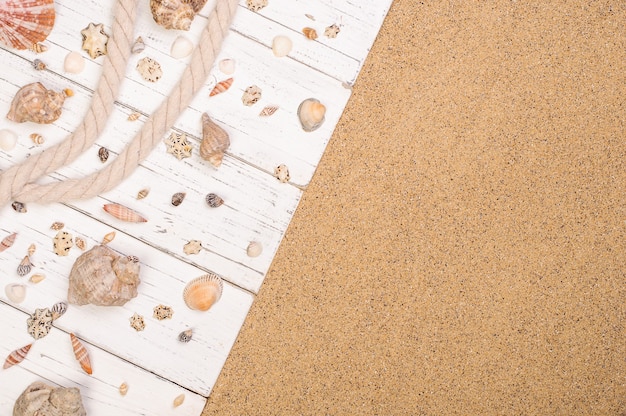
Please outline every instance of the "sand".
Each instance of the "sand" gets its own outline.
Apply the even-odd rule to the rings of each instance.
[[[568,2],[464,1],[427,2],[396,0],[355,86],[354,93],[288,231],[208,403],[204,415],[442,415],[446,414],[625,415],[626,406],[626,3],[620,1],[572,1]]]

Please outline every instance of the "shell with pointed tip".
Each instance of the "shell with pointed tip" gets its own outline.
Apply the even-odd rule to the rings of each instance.
[[[28,353],[33,344],[31,343],[10,353],[11,354],[7,357],[3,366],[3,369],[6,369],[23,361]]]
[[[12,233],[3,239],[0,243],[0,252],[1,252],[7,249],[12,246],[16,238],[17,234],[18,233]]]
[[[128,222],[148,222],[145,218],[135,211],[123,205],[114,203],[106,204],[102,207],[106,212],[118,219]]]
[[[209,310],[214,304],[218,302],[221,296],[223,288],[223,282],[221,278],[214,274],[210,273],[194,279],[187,284],[183,292],[183,297],[186,304],[190,309],[204,311]]]
[[[51,311],[53,320],[55,320],[59,318],[66,313],[68,307],[67,303],[62,301],[55,304],[51,307]]]
[[[135,41],[131,48],[131,53],[136,54],[138,54],[144,51],[145,47],[145,43],[142,37],[140,35]]]
[[[31,272],[32,266],[32,264],[28,255],[26,255],[18,266],[17,268],[17,272],[19,276],[24,276]]]
[[[181,394],[175,398],[173,402],[173,405],[175,408],[178,407],[183,404],[183,403],[185,399],[185,395],[183,394]]]
[[[84,346],[76,336],[72,333],[70,333],[70,337],[73,349],[76,359],[80,364],[82,369],[88,374],[92,374],[92,368],[89,356],[87,351]]]
[[[106,246],[98,245],[80,255],[76,260],[71,270],[69,278],[68,303],[80,305],[91,304],[102,306],[121,306],[138,295],[137,287],[140,283],[139,273],[141,264],[126,256],[120,256]]]
[[[26,293],[26,286],[21,284],[16,284],[12,283],[5,286],[5,293],[7,297],[11,302],[16,303],[21,303],[25,299]]]
[[[105,245],[111,242],[115,238],[116,234],[116,232],[114,231],[108,233],[104,236],[101,244],[104,245]]]
[[[259,114],[260,117],[268,117],[274,114],[279,108],[278,106],[274,105],[270,105],[265,107],[264,107]]]
[[[35,82],[24,86],[17,92],[11,103],[10,110],[6,117],[10,120],[20,123],[28,121],[43,124],[51,124],[60,117],[66,94],[48,90],[44,85],[39,82]]]
[[[0,0],[0,43],[10,47],[22,50],[31,48],[33,45],[46,39],[54,26],[55,18],[54,0]]]
[[[204,159],[210,162],[213,166],[218,167],[221,165],[224,153],[230,145],[230,141],[228,133],[222,128],[211,120],[207,113],[203,113],[202,118],[202,130],[203,138],[200,147],[200,156]]]
[[[297,111],[299,119],[303,129],[307,132],[312,132],[321,126],[325,119],[326,107],[318,100],[314,98],[308,98],[301,103]]]
[[[224,203],[224,201],[221,197],[214,193],[210,193],[206,195],[205,200],[210,207],[215,208],[219,207],[220,206]]]
[[[209,96],[214,96],[218,94],[222,93],[229,89],[233,83],[234,79],[234,78],[231,77],[216,84],[214,88],[210,92]]]
[[[207,0],[150,0],[150,8],[154,19],[156,23],[168,29],[189,30],[191,23],[195,16],[202,8]]]
[[[313,28],[309,27],[306,27],[302,29],[302,32],[307,39],[314,40],[318,38],[318,36],[317,31]]]
[[[31,416],[35,415],[46,416],[86,416],[86,412],[83,406],[79,388],[54,387],[39,381],[36,381],[28,386],[17,399],[13,408],[12,416]]]

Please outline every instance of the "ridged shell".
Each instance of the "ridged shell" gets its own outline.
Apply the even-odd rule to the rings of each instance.
[[[35,309],[35,311],[27,320],[27,331],[34,339],[38,339],[42,338],[48,334],[52,327],[53,320],[51,311],[47,308],[43,308],[41,309]]]
[[[150,0],[150,7],[153,17],[156,23],[168,29],[189,30],[191,23],[195,16],[202,8],[207,0]]]
[[[80,364],[82,369],[88,374],[92,374],[92,368],[88,352],[84,346],[76,336],[72,333],[70,333],[70,337],[73,349],[76,359]]]
[[[32,264],[28,255],[26,255],[20,263],[17,268],[17,274],[20,276],[24,276],[31,272],[32,266]]]
[[[83,39],[82,45],[82,49],[86,51],[90,56],[93,59],[107,54],[107,46],[109,38],[104,29],[104,24],[99,24],[90,23],[85,29],[81,30],[81,34]]]
[[[20,123],[28,121],[43,124],[51,124],[60,117],[66,94],[48,90],[44,85],[39,82],[35,82],[24,86],[18,91],[12,101],[9,112],[6,117],[10,120]]]
[[[0,243],[0,252],[1,252],[7,249],[12,246],[16,238],[17,234],[18,233],[12,233],[3,239]]]
[[[55,18],[54,0],[0,0],[0,43],[10,47],[22,50],[31,48],[33,45],[46,39],[54,26]]]
[[[111,242],[115,238],[116,234],[116,232],[114,231],[108,233],[104,236],[101,244],[104,245],[105,245]]]
[[[218,167],[221,165],[224,153],[230,145],[230,141],[228,133],[222,128],[211,120],[207,113],[203,113],[202,118],[202,130],[203,138],[200,147],[200,156],[204,159],[210,162],[213,166]]]
[[[40,43],[33,43],[28,49],[32,51],[37,54],[45,52],[48,50],[48,47]]]
[[[53,222],[50,227],[52,230],[56,230],[57,231],[62,229],[63,227],[64,229],[64,224],[63,222],[55,221],[57,222]]]
[[[59,318],[66,313],[68,306],[69,305],[65,302],[58,302],[51,307],[51,311],[53,320],[55,320]]]
[[[30,137],[34,144],[39,145],[43,144],[45,140],[43,136],[40,134],[36,133],[32,133],[29,137]]]
[[[172,205],[177,206],[179,206],[183,201],[186,195],[187,194],[183,192],[180,192],[173,194],[171,201]]]
[[[224,200],[216,194],[214,193],[209,193],[205,198],[206,203],[212,208],[216,208],[220,206],[224,203]]]
[[[318,100],[314,98],[308,98],[299,105],[297,113],[303,129],[307,132],[312,132],[321,126],[325,119],[326,107]]]
[[[106,204],[103,207],[104,210],[111,215],[120,220],[128,222],[147,222],[147,220],[137,212],[123,205],[114,203]]]
[[[14,365],[18,364],[24,360],[33,344],[32,343],[11,352],[6,359],[2,369],[6,369]]]
[[[145,188],[141,190],[138,193],[136,198],[139,200],[144,198],[147,197],[150,191],[150,189],[149,188]]]
[[[77,236],[74,240],[74,244],[82,251],[84,251],[86,248],[86,241],[82,238]]]
[[[194,279],[188,283],[183,292],[183,297],[186,304],[190,309],[204,311],[209,310],[214,304],[218,302],[221,296],[223,288],[223,282],[221,278],[214,274],[208,274]]]
[[[186,330],[181,332],[178,336],[178,340],[181,342],[185,343],[189,342],[192,338],[193,334],[193,330],[192,329],[188,329]]]
[[[82,404],[80,392],[79,388],[66,388],[60,387],[56,388],[37,381],[28,386],[22,394],[18,398],[14,406],[12,416],[85,416],[86,412]]]
[[[26,293],[26,285],[12,283],[5,286],[5,293],[7,297],[11,302],[16,303],[21,303],[25,299]]]
[[[306,27],[302,29],[302,32],[307,39],[314,40],[318,38],[318,36],[317,32],[314,28]]]
[[[210,92],[209,96],[214,96],[218,94],[222,93],[229,89],[233,83],[234,79],[234,78],[231,77],[216,84],[214,88]]]
[[[259,114],[260,117],[268,117],[274,114],[279,108],[278,106],[274,105],[270,105],[265,107],[264,107]]]
[[[135,121],[139,119],[141,115],[141,113],[137,112],[133,112],[128,116],[127,120],[130,121]]]

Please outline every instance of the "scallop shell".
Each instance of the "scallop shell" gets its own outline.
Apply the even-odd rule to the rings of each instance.
[[[190,309],[204,311],[209,310],[214,304],[218,302],[221,296],[223,288],[223,280],[218,276],[211,273],[194,279],[187,284],[183,292],[183,297],[186,304]]]
[[[308,27],[306,27],[302,29],[302,32],[307,39],[314,40],[318,38],[318,36],[317,32],[314,28]]]
[[[129,317],[130,325],[130,326],[136,330],[137,331],[143,331],[145,328],[145,322],[143,316],[140,315],[136,313],[134,313],[134,314],[130,319]]]
[[[201,157],[209,162],[217,168],[221,165],[224,153],[230,145],[230,141],[228,133],[222,128],[211,120],[207,113],[202,113],[202,130],[203,138],[201,143],[199,152]]]
[[[47,66],[44,62],[39,59],[35,59],[32,64],[35,70],[41,71],[46,69],[47,67]]]
[[[323,124],[325,117],[326,107],[318,100],[314,98],[308,98],[299,105],[297,113],[301,124],[304,131],[311,132],[317,129]]]
[[[67,256],[70,250],[73,245],[73,238],[72,234],[71,234],[66,231],[59,231],[53,239],[53,249],[55,253],[60,256]]]
[[[43,274],[33,274],[29,279],[29,281],[35,284],[39,283],[44,280],[46,276]]]
[[[186,195],[187,194],[183,192],[180,192],[173,194],[171,201],[172,205],[177,206],[179,206],[183,201]]]
[[[127,207],[120,204],[114,203],[106,204],[103,207],[104,210],[111,215],[120,220],[128,222],[147,222],[147,220],[137,212]]]
[[[189,255],[192,254],[196,254],[200,252],[202,248],[201,241],[197,240],[192,240],[188,242],[188,243],[184,245],[183,249],[184,253]]]
[[[251,10],[256,12],[268,5],[268,0],[247,0],[246,3],[248,8]]]
[[[170,54],[173,58],[177,59],[181,59],[190,55],[193,50],[194,46],[192,42],[188,38],[184,36],[178,36],[171,45]]]
[[[0,149],[7,151],[14,149],[17,143],[18,139],[18,135],[14,131],[7,129],[0,129]]]
[[[17,234],[18,233],[12,233],[3,239],[0,243],[0,252],[1,252],[7,249],[12,246],[16,238]]]
[[[46,89],[44,85],[38,81],[24,86],[18,91],[12,101],[9,112],[6,117],[10,120],[20,123],[28,121],[43,124],[51,124],[60,117],[66,94]]]
[[[82,54],[76,51],[70,51],[66,56],[64,60],[64,71],[69,73],[76,74],[80,73],[84,70],[85,66],[85,60],[82,55]]]
[[[80,390],[76,388],[53,387],[38,381],[29,385],[16,401],[13,410],[12,416],[31,416],[35,415],[44,416],[85,416],[86,412],[83,406],[81,399]]]
[[[281,164],[274,169],[274,175],[281,183],[285,183],[289,181],[290,177],[289,171],[287,166],[285,164]]]
[[[17,268],[17,272],[19,276],[24,276],[31,272],[32,266],[32,264],[28,255],[26,255],[20,263]]]
[[[119,387],[119,391],[120,395],[125,396],[128,392],[129,387],[127,383],[125,382],[123,382]]]
[[[137,287],[140,283],[139,273],[140,269],[140,264],[127,256],[120,256],[105,245],[98,245],[80,255],[76,260],[70,272],[68,295],[67,299],[69,303],[80,305],[90,304],[102,306],[121,306],[138,295]]]
[[[101,244],[104,245],[105,245],[111,242],[115,238],[116,234],[116,232],[114,231],[108,233],[104,236]]]
[[[39,145],[43,144],[45,140],[44,137],[40,134],[36,133],[32,133],[29,137],[30,137],[34,144]]]
[[[233,83],[234,79],[234,78],[231,77],[216,84],[214,88],[210,92],[209,96],[214,96],[218,94],[222,93],[229,89]]]
[[[273,38],[272,44],[272,48],[273,54],[277,57],[284,57],[288,55],[292,50],[293,44],[290,38],[286,36],[282,35],[278,35]]]
[[[70,333],[70,337],[73,349],[76,359],[80,364],[82,369],[88,374],[92,374],[92,368],[88,352],[84,346],[76,336],[72,333]]]
[[[157,319],[158,320],[171,319],[173,315],[173,309],[169,306],[161,305],[159,305],[153,308],[153,317]]]
[[[18,364],[24,360],[33,344],[31,343],[16,350],[12,351],[6,359],[2,369],[6,369],[14,365]]]
[[[38,339],[42,338],[48,334],[52,327],[53,320],[51,311],[47,307],[42,309],[35,309],[35,311],[27,320],[27,331],[34,339]]]
[[[51,311],[53,320],[55,320],[59,318],[66,313],[68,306],[69,305],[65,302],[58,302],[51,307]]]
[[[21,284],[16,284],[8,284],[5,288],[5,293],[8,299],[12,302],[17,304],[22,302],[25,298],[26,294],[26,286]]]
[[[142,37],[140,35],[135,41],[131,48],[131,53],[136,54],[138,54],[144,51],[145,47],[145,43]]]
[[[235,60],[228,58],[221,60],[218,65],[220,71],[226,75],[230,75],[234,73],[236,65]]]
[[[148,57],[145,57],[138,61],[136,68],[140,75],[147,81],[151,82],[155,82],[159,80],[162,76],[163,72],[159,63],[153,59]]]
[[[189,342],[192,338],[193,334],[193,330],[192,329],[188,329],[186,330],[181,332],[178,336],[178,340],[181,342],[185,343]]]
[[[185,399],[185,394],[181,394],[175,398],[173,402],[173,405],[175,408],[178,407],[183,404],[183,403]]]
[[[216,208],[220,206],[224,203],[224,200],[216,194],[214,193],[210,193],[206,195],[205,200],[208,205],[213,208]]]
[[[156,23],[168,29],[189,30],[191,23],[195,16],[202,8],[207,0],[150,0],[150,8],[154,19]]]
[[[260,117],[268,117],[274,114],[279,108],[278,106],[274,105],[270,105],[265,107],[264,107],[259,114]]]
[[[96,58],[107,54],[107,46],[109,37],[104,30],[104,24],[99,24],[90,23],[85,29],[81,30],[81,34],[83,39],[82,48],[84,50],[89,54],[92,59],[96,59]]]
[[[251,106],[260,100],[262,96],[262,91],[257,85],[252,85],[245,90],[242,96],[242,101],[245,106]]]
[[[257,257],[262,253],[263,249],[263,247],[261,243],[257,241],[253,241],[249,243],[249,244],[246,251],[248,256],[251,257]]]
[[[12,203],[12,207],[16,212],[21,213],[26,213],[27,211],[26,205],[25,204],[18,201],[15,201]]]
[[[10,47],[22,50],[31,48],[33,44],[43,41],[48,37],[54,25],[55,17],[54,0],[0,0],[0,43]]]

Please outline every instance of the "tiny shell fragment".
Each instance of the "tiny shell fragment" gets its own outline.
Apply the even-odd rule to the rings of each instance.
[[[39,145],[43,144],[45,140],[41,134],[36,133],[32,133],[29,137],[30,137],[34,144]]]
[[[98,155],[101,162],[104,163],[108,160],[109,154],[109,150],[104,147],[100,147],[99,152],[98,150]]]
[[[274,169],[274,175],[280,182],[285,183],[289,181],[290,177],[289,171],[287,166],[284,164],[280,165]]]
[[[27,250],[28,254],[28,256],[32,256],[36,251],[36,246],[33,242],[32,244],[30,244]]]
[[[178,336],[178,340],[181,342],[185,343],[189,342],[192,338],[193,334],[193,330],[192,329],[188,329],[186,330],[181,332]]]
[[[18,139],[18,135],[11,130],[7,129],[0,129],[0,149],[7,151],[14,149],[17,143]]]
[[[318,36],[317,32],[314,28],[306,27],[302,29],[302,31],[304,35],[307,39],[314,40],[318,38]]]
[[[140,199],[146,198],[150,191],[150,189],[149,188],[144,188],[138,192],[137,197],[138,201]]]
[[[125,396],[128,392],[129,387],[127,383],[125,382],[123,382],[119,387],[119,393],[123,396]]]
[[[131,49],[131,53],[136,54],[138,54],[144,51],[145,47],[145,43],[142,37],[140,35],[135,41]]]
[[[332,25],[327,27],[325,30],[324,35],[328,37],[329,38],[336,38],[340,30],[339,26],[336,24],[332,24]]]
[[[147,81],[151,82],[155,82],[159,80],[162,76],[163,72],[159,63],[151,58],[145,57],[138,61],[136,68],[142,77]]]
[[[123,205],[115,203],[110,203],[108,204],[104,204],[103,209],[108,213],[121,221],[138,223],[139,222],[147,222],[147,219],[145,218],[137,212]]]
[[[234,60],[229,58],[228,58],[221,60],[218,65],[220,71],[226,75],[230,75],[234,73],[236,65]]]
[[[77,236],[76,238],[75,236],[74,242],[76,246],[77,247],[82,251],[84,251],[86,248],[86,241],[82,238]]]
[[[60,222],[53,222],[50,228],[57,231],[62,229],[63,227],[64,229],[64,223]]]
[[[107,45],[109,37],[105,32],[103,24],[98,24],[90,23],[87,27],[81,31],[83,39],[82,49],[88,52],[91,58],[94,59],[107,54]]]
[[[43,274],[33,274],[29,279],[29,281],[35,284],[39,283],[45,279],[45,275]]]
[[[130,121],[135,121],[139,119],[141,115],[139,112],[133,112],[128,116],[127,120]]]
[[[172,205],[177,206],[179,206],[183,201],[186,195],[187,194],[183,192],[180,192],[173,194],[171,201]]]
[[[178,160],[182,160],[184,158],[191,157],[193,147],[186,137],[186,134],[179,134],[173,131],[168,138],[164,140],[167,148],[167,152],[175,156]]]
[[[192,240],[185,244],[183,250],[185,254],[196,254],[200,252],[202,248],[201,241],[197,240]]]
[[[85,60],[80,52],[72,51],[67,54],[64,61],[64,68],[65,72],[76,74],[80,73],[84,70],[85,66]]]
[[[130,319],[129,317],[130,325],[130,326],[136,330],[137,331],[141,331],[145,329],[145,322],[143,316],[140,315],[136,313],[134,313],[134,314]]]
[[[26,286],[21,284],[9,284],[5,286],[5,293],[7,297],[11,302],[16,303],[21,303],[25,299],[26,293]]]
[[[262,91],[257,85],[253,85],[245,89],[242,97],[242,101],[245,106],[251,106],[260,100],[262,95]]]
[[[251,10],[256,12],[268,5],[268,0],[247,0],[246,3],[248,8]]]
[[[74,96],[74,91],[72,89],[68,88],[67,88],[63,90],[63,94],[67,97],[71,97]]]
[[[31,272],[32,266],[32,264],[28,255],[26,255],[18,266],[17,269],[17,274],[20,276],[24,276]]]
[[[20,202],[16,201],[15,200],[12,204],[12,207],[16,212],[21,213],[26,213],[27,211],[26,205]]]
[[[215,208],[219,207],[220,206],[224,203],[224,200],[216,194],[214,193],[208,193],[205,198],[206,202],[210,207]]]
[[[169,306],[161,305],[161,304],[153,308],[153,317],[157,319],[158,320],[171,319],[173,315],[173,309]]]
[[[310,20],[315,21],[315,17],[313,15],[306,13],[305,16],[310,19]]]
[[[273,54],[277,57],[284,57],[288,55],[291,51],[293,46],[291,39],[283,35],[279,35],[273,38],[272,44],[272,48]]]
[[[71,234],[66,231],[59,231],[53,239],[53,249],[55,253],[60,256],[67,256],[70,250],[73,245],[73,238],[72,234]]]
[[[115,238],[116,234],[116,232],[114,231],[108,233],[104,236],[101,244],[104,245],[108,244],[109,243]]]
[[[278,106],[274,105],[265,106],[259,114],[260,117],[268,117],[274,114],[279,108]]]
[[[185,395],[183,394],[181,394],[175,398],[173,402],[173,406],[176,407],[178,407],[183,404],[183,403],[185,399]]]
[[[34,69],[41,71],[41,70],[45,70],[47,67],[47,65],[42,61],[38,59],[36,59],[33,61],[33,65]]]
[[[262,253],[263,249],[263,247],[261,243],[257,241],[253,241],[249,243],[249,244],[246,251],[248,256],[251,257],[257,257]]]
[[[209,96],[214,96],[218,94],[222,93],[229,89],[233,83],[234,79],[231,77],[216,84],[209,94]]]

